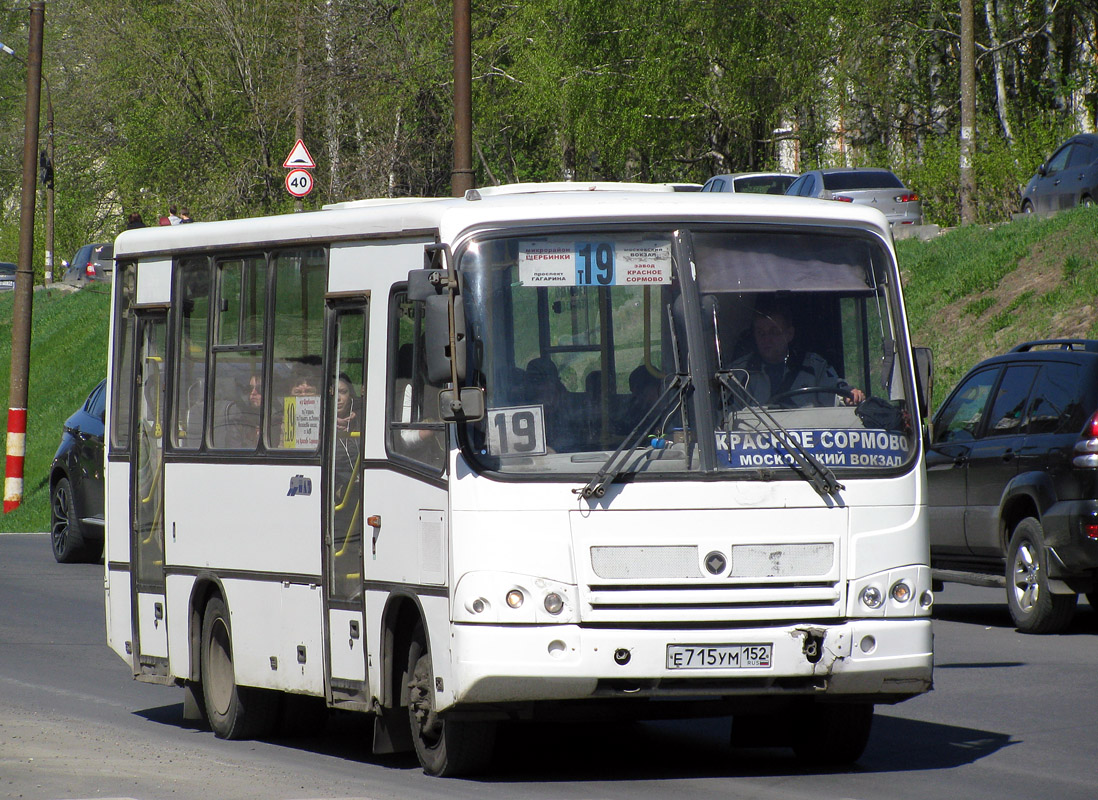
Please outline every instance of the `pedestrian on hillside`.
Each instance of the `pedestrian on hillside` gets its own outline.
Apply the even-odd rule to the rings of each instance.
[[[128,230],[147,227],[141,216],[140,212],[134,211],[129,214],[126,229]]]
[[[177,207],[174,204],[169,207],[169,214],[168,216],[169,224],[174,225],[178,225],[182,221],[178,213]]]
[[[191,223],[195,221],[192,219],[188,208],[184,207],[180,209],[180,224]]]

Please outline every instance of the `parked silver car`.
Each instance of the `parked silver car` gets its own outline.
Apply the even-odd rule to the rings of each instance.
[[[923,221],[921,201],[918,195],[906,187],[894,173],[885,169],[849,168],[836,168],[809,171],[801,175],[786,191],[786,195],[818,198],[869,205],[881,211],[892,225],[921,225]]]
[[[778,194],[785,194],[789,186],[796,180],[797,176],[793,174],[769,172],[750,172],[718,175],[711,177],[702,188],[702,192],[724,192]]]

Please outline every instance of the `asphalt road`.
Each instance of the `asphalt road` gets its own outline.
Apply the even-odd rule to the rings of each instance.
[[[679,797],[730,800],[875,800],[903,798],[1091,800],[1098,795],[1098,616],[1084,601],[1069,632],[1045,638],[1015,633],[999,591],[951,585],[937,597],[935,629],[936,691],[898,706],[878,708],[869,748],[854,770],[829,773],[805,771],[786,750],[731,750],[727,742],[729,720],[648,724],[516,728],[505,730],[492,774],[475,780],[442,780],[425,777],[412,758],[371,756],[368,720],[352,714],[334,719],[320,738],[227,743],[183,721],[181,690],[132,682],[127,666],[105,646],[101,565],[56,565],[44,535],[4,534],[0,536],[0,797],[51,800],[79,798],[194,798],[295,800],[329,798],[427,798],[603,800]]]

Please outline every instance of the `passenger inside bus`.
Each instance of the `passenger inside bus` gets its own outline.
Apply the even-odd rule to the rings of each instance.
[[[771,404],[789,408],[798,407],[835,405],[841,397],[842,404],[854,406],[865,400],[865,393],[842,379],[824,357],[801,346],[797,343],[792,311],[788,304],[769,298],[762,298],[756,303],[751,327],[753,350],[735,360],[732,365],[733,374],[746,388],[752,397],[762,404]],[[810,391],[817,386],[821,391]]]
[[[310,359],[304,359],[295,363],[292,369],[289,394],[296,396],[311,396],[319,394],[320,376],[319,358],[315,356],[315,363]]]
[[[556,364],[548,356],[540,356],[529,360],[526,369],[526,391],[528,402],[542,406],[546,429],[545,434],[547,447],[557,452],[571,452],[581,443],[583,420],[577,419],[577,410],[573,406],[570,395],[560,378]]]
[[[246,395],[243,403],[237,405],[237,415],[235,435],[237,439],[236,446],[248,449],[254,449],[259,440],[260,426],[260,416],[262,404],[262,374],[254,371],[249,377]]]
[[[619,432],[623,434],[629,434],[633,429],[651,409],[660,395],[661,378],[646,365],[642,364],[632,371],[629,376],[629,385],[630,395],[625,404],[617,427]]]

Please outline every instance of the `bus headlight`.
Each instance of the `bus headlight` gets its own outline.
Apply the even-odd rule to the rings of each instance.
[[[544,607],[550,614],[559,615],[564,607],[564,602],[560,595],[555,592],[550,592],[545,596],[544,603]]]
[[[849,582],[847,612],[849,617],[899,618],[930,617],[933,600],[931,589],[931,570],[925,565],[908,565],[864,576]]]
[[[901,581],[894,584],[890,591],[890,595],[893,601],[902,604],[908,602],[912,596],[912,591],[909,585],[905,581]]]
[[[502,624],[557,624],[578,622],[577,603],[578,587],[546,578],[512,573],[489,571],[476,571],[463,574],[455,585],[451,607],[453,621],[459,623]]]
[[[883,603],[883,597],[879,588],[872,585],[864,588],[861,593],[861,600],[864,605],[871,609],[879,609]]]

